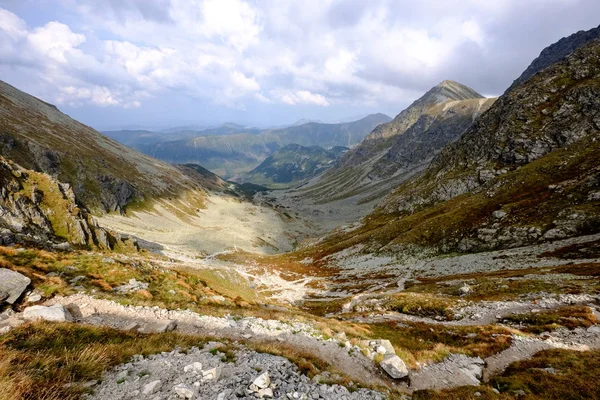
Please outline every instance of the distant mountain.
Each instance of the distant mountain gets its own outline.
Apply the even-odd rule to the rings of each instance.
[[[346,147],[337,146],[329,150],[316,146],[307,147],[296,144],[290,144],[276,151],[257,167],[251,171],[242,175],[238,180],[240,182],[249,182],[272,188],[288,187],[293,184],[314,176],[332,166],[333,162],[350,149]]]
[[[119,130],[117,131],[102,131],[103,134],[129,147],[136,148],[141,145],[146,145],[171,140],[181,139],[189,136],[181,135],[177,132],[166,134],[166,133],[143,130]]]
[[[313,250],[318,254],[326,255],[360,243],[363,251],[386,251],[401,252],[407,249],[424,249],[442,252],[473,252],[515,247],[600,232],[600,91],[600,38],[582,46],[566,57],[539,72],[503,95],[455,142],[446,147],[431,163],[425,173],[402,184],[380,204],[376,211],[365,218],[361,227],[351,232],[338,232]]]
[[[303,125],[309,123],[324,123],[323,121],[319,120],[310,119],[306,118],[303,118],[289,125],[290,126],[296,126]]]
[[[259,133],[254,130],[246,130],[240,133],[216,136],[204,135],[189,139],[138,146],[142,152],[165,161],[178,164],[191,163],[199,164],[220,175],[227,178],[251,170],[257,166],[275,151],[289,144],[295,143],[304,146],[319,146],[325,148],[340,146],[350,147],[358,143],[379,124],[389,122],[390,118],[383,114],[374,114],[354,122],[338,124],[326,124],[313,122],[301,125],[278,129],[263,130]]]
[[[485,98],[470,88],[453,81],[444,81],[430,90],[395,117],[393,121],[378,126],[357,146],[345,154],[335,166],[303,187],[301,195],[311,197],[319,202],[330,202],[352,197],[358,202],[369,202],[382,198],[398,185],[415,174],[422,172],[432,159],[443,147],[459,138],[475,119],[489,108],[495,100]]]
[[[543,50],[540,54],[512,84],[507,90],[507,92],[521,84],[534,75],[551,65],[563,59],[580,47],[593,40],[600,38],[600,26],[587,31],[580,31],[562,39]]]
[[[174,128],[159,131],[137,130],[129,130],[103,131],[102,133],[111,138],[121,143],[138,150],[143,146],[150,146],[157,143],[186,139],[202,136],[215,136],[230,135],[242,133],[256,134],[262,131],[257,128],[249,128],[239,125],[231,123],[227,123],[216,127],[206,127],[194,126]]]
[[[187,201],[193,202],[192,197],[199,203],[204,195],[203,182],[192,179],[175,167],[137,152],[68,117],[53,106],[0,81],[0,155],[26,169],[44,173],[61,182],[71,186],[79,205],[83,204],[94,211],[102,212],[123,211],[128,207],[158,198],[175,197],[188,193],[193,193]]]

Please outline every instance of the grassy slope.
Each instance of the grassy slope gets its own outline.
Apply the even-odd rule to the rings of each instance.
[[[92,129],[68,117],[56,108],[5,83],[0,81],[0,154],[26,168],[43,172],[57,177],[59,181],[69,183],[73,188],[79,200],[91,208],[100,211],[114,211],[106,209],[109,199],[114,199],[114,192],[126,185],[131,192],[128,196],[125,189],[122,197],[127,198],[120,208],[133,201],[142,202],[155,197],[176,196],[189,190],[195,189],[202,191],[202,181],[194,181],[169,165],[141,154],[124,146]]]

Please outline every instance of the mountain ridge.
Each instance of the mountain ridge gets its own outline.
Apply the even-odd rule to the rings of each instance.
[[[203,190],[200,182],[195,182],[172,166],[137,152],[107,137],[61,112],[54,106],[23,92],[0,80],[0,154],[27,169],[45,173],[57,179],[61,182],[70,184],[78,200],[91,209],[100,212],[124,212],[126,208],[135,203],[142,203],[157,198],[173,196],[195,190],[200,203]]]
[[[312,198],[319,203],[328,203],[350,198],[359,203],[372,203],[382,198],[396,186],[413,175],[420,173],[437,152],[454,140],[467,128],[471,125],[474,119],[489,108],[495,100],[485,98],[472,89],[453,81],[442,82],[429,90],[407,108],[401,112],[391,122],[377,126],[360,144],[349,151],[330,169],[304,186],[298,196]]]
[[[225,136],[200,136],[189,139],[161,143],[138,147],[142,152],[165,161],[178,164],[189,163],[199,164],[224,177],[228,178],[240,173],[249,171],[257,166],[276,150],[288,144],[295,143],[305,146],[319,146],[325,148],[339,146],[350,147],[356,144],[376,126],[388,120],[387,116],[383,114],[373,114],[351,123],[333,124],[324,124],[312,122],[297,126],[265,130],[258,133],[241,133]]]

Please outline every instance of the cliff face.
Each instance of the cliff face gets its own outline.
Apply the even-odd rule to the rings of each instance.
[[[88,211],[77,206],[72,188],[67,184],[63,184],[45,174],[25,169],[12,162],[0,157],[0,245],[23,244],[31,244],[43,247],[55,246],[64,247],[66,242],[79,247],[92,247],[102,249],[112,249],[119,244],[121,238],[98,226],[91,217]]]

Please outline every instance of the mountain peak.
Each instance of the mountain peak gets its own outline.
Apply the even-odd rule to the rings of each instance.
[[[444,80],[425,94],[422,98],[427,98],[433,95],[437,97],[435,103],[448,100],[462,100],[482,98],[485,96],[483,96],[471,88],[467,86],[452,80]]]

